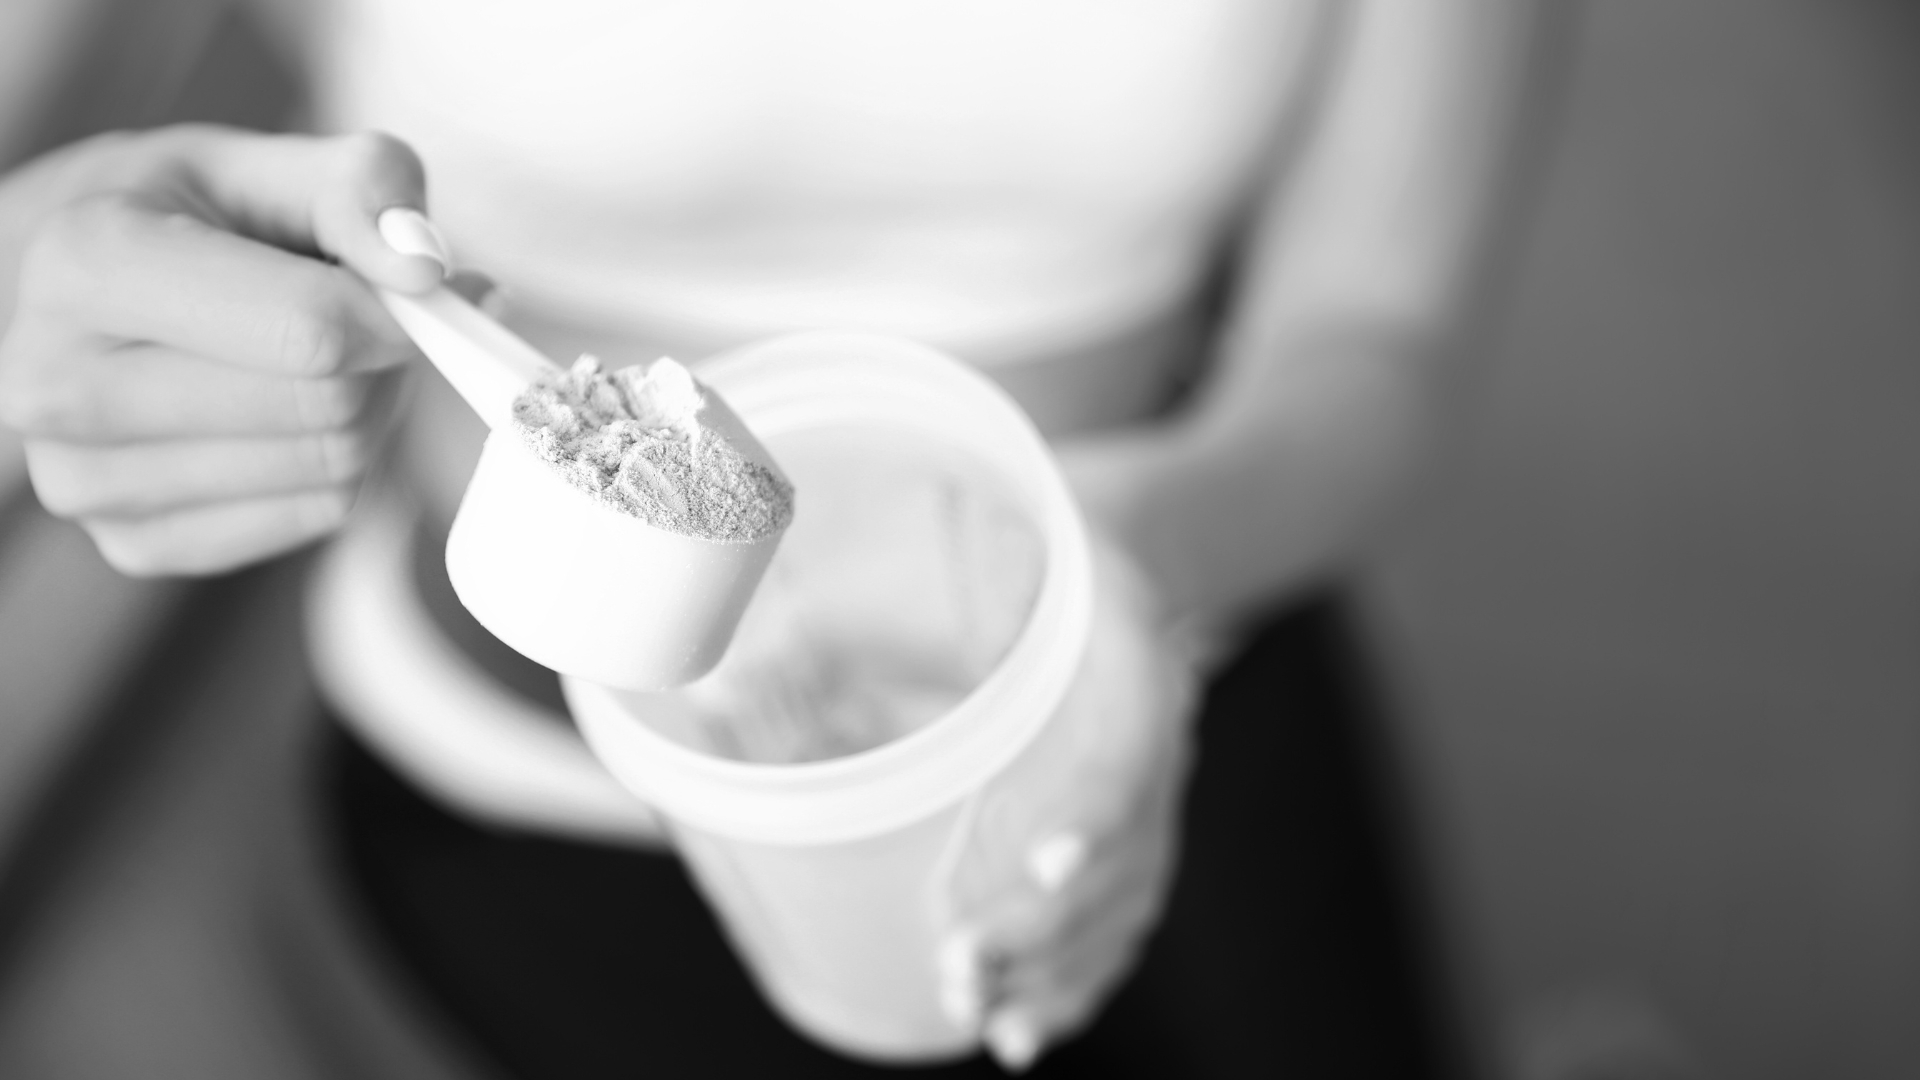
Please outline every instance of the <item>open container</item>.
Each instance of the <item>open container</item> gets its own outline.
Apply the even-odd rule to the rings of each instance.
[[[797,1026],[843,1052],[881,1061],[924,1061],[965,1054],[977,1045],[979,1032],[942,1009],[934,960],[948,931],[947,888],[978,799],[1043,734],[1077,671],[1085,645],[1092,600],[1092,573],[1083,524],[1050,450],[1019,407],[985,377],[949,357],[910,342],[866,335],[802,334],[756,344],[698,365],[698,376],[721,393],[776,456],[783,440],[845,430],[884,431],[902,447],[930,446],[965,455],[991,472],[1034,527],[1044,551],[1044,570],[1028,618],[995,668],[955,706],[925,726],[883,746],[850,756],[796,765],[751,764],[703,753],[663,735],[646,721],[651,711],[676,708],[672,693],[627,693],[572,675],[562,681],[579,727],[601,762],[629,789],[672,822],[674,842],[771,1001]],[[803,515],[807,476],[794,472]]]

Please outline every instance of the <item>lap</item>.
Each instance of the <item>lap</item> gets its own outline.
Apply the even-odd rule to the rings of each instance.
[[[1035,1076],[1239,1076],[1286,1072],[1317,1076],[1434,1076],[1439,1042],[1408,898],[1407,877],[1364,682],[1337,603],[1321,599],[1274,619],[1208,688],[1200,730],[1200,754],[1183,823],[1183,853],[1169,908],[1136,970],[1094,1025],[1042,1061]],[[874,1071],[821,1050],[786,1028],[763,1003],[677,861],[667,857],[491,832],[451,817],[414,793],[341,732],[333,737],[322,787],[341,865],[392,955],[455,1025],[515,1074],[530,1078],[709,1075],[856,1076]],[[1001,1075],[983,1058],[925,1071],[931,1075]]]

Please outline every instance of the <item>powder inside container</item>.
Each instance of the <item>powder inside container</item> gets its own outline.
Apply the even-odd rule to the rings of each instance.
[[[961,452],[885,430],[840,429],[785,436],[775,446],[784,471],[807,492],[722,662],[710,675],[676,692],[626,695],[633,712],[665,736],[716,756],[757,763],[800,763],[855,754],[907,735],[952,709],[995,668],[1029,618],[1044,569],[1044,551],[1037,529],[994,471]]]
[[[700,420],[708,395],[682,366],[669,359],[605,374],[595,358],[583,355],[570,369],[543,376],[514,400],[513,426],[525,444],[572,485],[604,505],[670,531],[713,541],[749,543],[779,532],[792,517],[793,489],[775,471],[747,456]]]

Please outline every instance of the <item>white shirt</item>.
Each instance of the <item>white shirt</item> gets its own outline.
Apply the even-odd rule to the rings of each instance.
[[[450,235],[458,257],[507,283],[519,300],[556,316],[661,340],[732,341],[799,328],[869,329],[919,338],[983,363],[1019,360],[1126,331],[1182,305],[1207,269],[1227,218],[1260,175],[1321,23],[1310,0],[334,0],[316,70],[322,124],[336,130],[383,128],[413,143],[428,164],[432,213]]]

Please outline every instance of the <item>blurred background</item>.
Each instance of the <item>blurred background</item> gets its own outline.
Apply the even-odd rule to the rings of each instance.
[[[1518,1080],[1667,1076],[1896,1078],[1920,1071],[1920,331],[1920,8],[1859,0],[1618,0],[1558,7],[1554,82],[1526,200],[1510,208],[1508,259],[1478,341],[1477,402],[1428,505],[1377,552],[1362,580],[1365,615],[1394,676],[1398,760],[1417,816],[1454,1023],[1481,1073]],[[114,1032],[159,1049],[222,1041],[232,1076],[357,1074],[277,1065],[276,1039],[321,1047],[315,1060],[344,1061],[325,1028],[289,1029],[221,971],[250,962],[222,951],[222,927],[269,911],[257,894],[209,900],[215,879],[253,875],[269,893],[301,875],[230,839],[247,830],[245,773],[209,773],[193,747],[244,740],[263,756],[296,753],[307,686],[299,648],[297,559],[200,586],[126,581],[103,566],[82,534],[36,509],[10,442],[0,457],[0,1076],[110,1075]],[[36,102],[40,126],[0,152],[9,162],[94,129],[196,117],[271,128],[298,121],[296,85],[260,27],[208,5],[124,2],[108,27],[74,21],[103,80],[59,83],[8,51],[0,6],[0,94]],[[380,992],[314,969],[307,990],[381,1013]],[[156,70],[149,34],[189,35],[201,60],[190,68]]]
[[[1485,391],[1452,480],[1368,577],[1369,604],[1406,678],[1404,733],[1430,801],[1461,971],[1479,983],[1480,1030],[1512,1057],[1551,1057],[1555,1043],[1657,1030],[1711,1075],[1731,1077],[1890,1077],[1920,1074],[1920,835],[1920,635],[1920,109],[1920,9],[1892,3],[1613,3],[1578,7],[1551,147],[1500,310],[1488,329]]]

